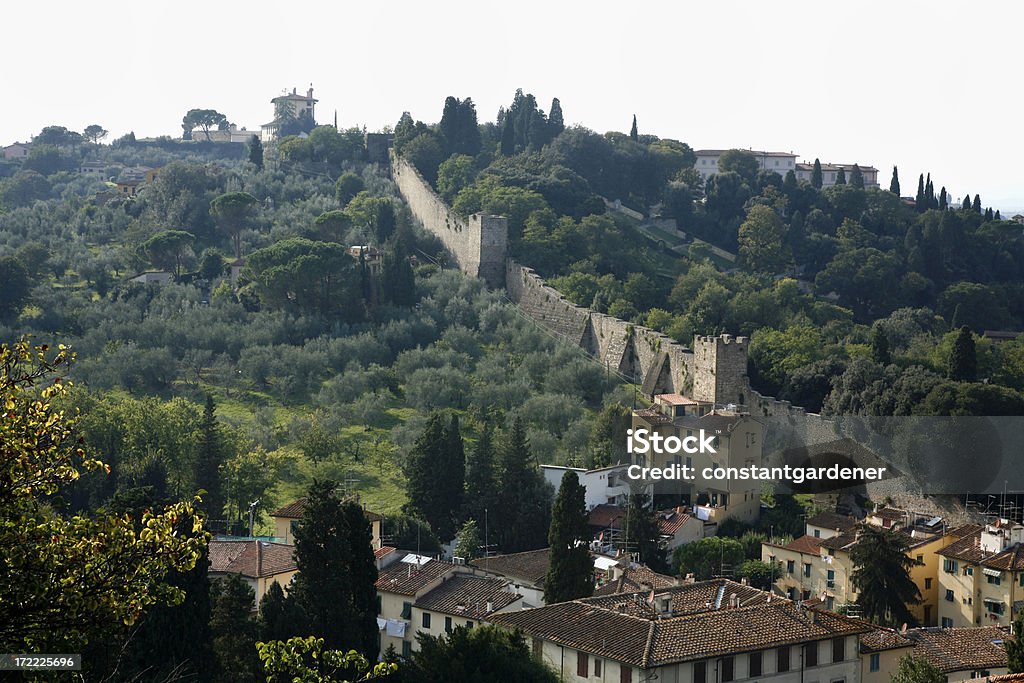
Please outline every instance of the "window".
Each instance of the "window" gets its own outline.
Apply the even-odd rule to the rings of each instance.
[[[818,658],[819,642],[813,642],[805,645],[805,653],[804,662],[806,667],[813,667],[818,665]]]
[[[956,574],[958,569],[958,563],[954,560],[949,559],[945,559],[943,564],[943,568],[945,572],[949,573]]]
[[[826,596],[826,609],[830,611],[834,611],[834,602],[835,600],[833,596]]]
[[[941,617],[941,628],[951,628],[954,626],[953,619],[948,617]]]
[[[776,652],[777,670],[778,673],[786,672],[790,670],[790,647],[786,646],[778,648]]]
[[[870,655],[869,664],[870,672],[878,672],[880,669],[880,653],[874,653]]]
[[[465,628],[468,629],[472,629],[474,626],[474,622],[472,621],[467,621],[465,625]]]
[[[445,633],[451,633],[453,629],[452,628],[452,618],[449,616],[445,616]]]
[[[1019,578],[1019,585],[1022,587],[1024,587],[1024,572],[1022,572]]]
[[[922,555],[917,555],[916,558],[916,564],[921,565],[925,564],[924,563],[924,556]]]
[[[827,588],[835,588],[835,570],[829,569],[827,572]]]
[[[1002,615],[1005,611],[1005,604],[986,600],[985,603],[987,610],[990,614]]]
[[[577,652],[577,675],[581,677],[588,677],[589,654],[582,652]]]
[[[734,680],[734,657],[725,657],[721,659],[721,679],[722,683],[727,683]]]
[[[787,563],[787,571],[789,574],[793,574],[795,570],[795,561],[793,560],[788,560]]]
[[[802,592],[802,600],[807,601],[805,600],[810,600],[811,596],[811,591],[808,589]]]
[[[930,577],[926,577],[924,583],[926,591],[927,590],[931,589],[932,585],[932,580]]]
[[[594,677],[600,677],[602,673],[602,660],[595,658],[594,663]]]
[[[628,666],[620,663],[620,683],[632,683],[632,669]]]
[[[411,615],[412,603],[408,602],[403,602],[403,606],[402,611],[400,615],[401,618],[406,620],[411,619]]]
[[[987,575],[986,577],[989,584],[997,585],[1001,585],[1001,576],[995,576]]]
[[[706,683],[707,671],[707,661],[700,661],[693,664],[693,683]]]
[[[748,677],[759,677],[762,673],[762,652],[756,652],[749,655]]]
[[[424,612],[422,615],[422,628],[429,630],[431,626],[431,614],[428,612]]]
[[[378,594],[376,599],[377,605],[377,614],[381,614],[382,612],[382,596]]]
[[[815,538],[820,538],[820,529],[815,529],[813,534]]]
[[[811,564],[809,563],[804,563],[803,568],[803,576],[806,577],[810,577],[811,575]]]
[[[945,600],[951,602],[955,601],[954,591],[950,589],[947,589],[945,595]]]
[[[845,638],[841,637],[833,638],[832,645],[832,662],[841,662],[845,660]]]
[[[966,576],[973,576],[973,567],[969,566],[965,566],[963,569],[963,575]]]

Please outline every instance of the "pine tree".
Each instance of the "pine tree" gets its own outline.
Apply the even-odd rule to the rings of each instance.
[[[821,189],[823,184],[823,180],[821,166],[819,159],[815,158],[811,176],[811,186],[817,189]]]
[[[298,572],[291,591],[307,617],[311,634],[325,639],[328,649],[356,650],[371,660],[376,658],[379,646],[377,641],[375,584],[377,576],[370,525],[359,505],[354,502],[340,500],[335,493],[336,482],[314,480],[306,499],[302,516],[295,531],[295,556]]]
[[[875,623],[898,627],[901,623],[916,624],[916,618],[907,606],[920,603],[920,592],[910,576],[910,569],[916,562],[906,554],[907,548],[906,537],[890,530],[864,525],[860,527],[857,543],[849,553],[854,566],[851,579],[858,593],[857,603],[861,608],[866,619]]]
[[[550,138],[553,139],[563,132],[565,127],[563,114],[560,102],[558,98],[553,98],[549,112],[548,119],[550,130]]]
[[[982,214],[982,207],[980,197],[981,195],[975,194],[972,205],[972,209],[975,213]]]
[[[920,174],[917,192],[915,199],[915,207],[918,212],[923,212],[927,209],[927,205],[925,191],[925,187],[924,174]]]
[[[264,165],[264,151],[262,143],[258,135],[253,135],[248,144],[248,160],[255,166],[258,171],[263,169]]]
[[[216,416],[216,407],[212,394],[207,394],[203,417],[200,424],[198,449],[196,458],[195,475],[196,487],[206,491],[203,497],[203,508],[208,515],[207,522],[211,527],[223,518],[225,502],[223,493],[221,469],[225,461],[225,457],[219,425]]]
[[[259,604],[258,632],[260,641],[280,640],[285,641],[292,637],[302,636],[308,633],[309,629],[306,617],[294,597],[286,596],[280,584],[274,581],[267,590]]]
[[[632,125],[630,133],[630,137],[634,142],[638,141],[638,132],[636,115],[634,113],[633,118]]]
[[[946,211],[948,207],[948,199],[946,190],[944,186],[940,189],[938,208],[942,211]]]
[[[947,374],[948,378],[955,381],[972,382],[976,380],[977,369],[976,346],[970,328],[965,325],[960,327],[951,349],[948,361]]]
[[[493,438],[493,427],[488,421],[483,427],[472,454],[468,459],[466,475],[465,511],[463,516],[467,519],[477,520],[481,525],[484,521],[486,504],[492,497],[496,489],[495,474],[495,458]]]
[[[519,552],[544,547],[550,522],[551,488],[545,481],[530,450],[529,444],[521,418],[516,416],[511,427],[503,437],[499,453],[497,482],[501,485],[494,497],[495,503],[491,526],[498,541],[500,552],[505,553]]]
[[[625,530],[627,549],[630,553],[636,553],[640,562],[646,565],[655,571],[664,571],[666,567],[665,553],[660,544],[660,530],[654,511],[648,508],[649,498],[646,493],[634,492],[628,498],[627,522]]]
[[[872,328],[871,347],[871,352],[872,360],[881,365],[885,366],[891,364],[891,355],[889,342],[887,336],[880,326],[876,325]]]
[[[900,197],[900,185],[898,175],[898,171],[897,166],[894,166],[891,180],[890,185],[890,191]]]
[[[550,550],[550,563],[544,586],[544,600],[546,604],[558,603],[592,595],[594,586],[594,567],[588,547],[590,535],[586,510],[586,490],[580,485],[577,473],[569,469],[564,475],[554,505],[548,539]]]

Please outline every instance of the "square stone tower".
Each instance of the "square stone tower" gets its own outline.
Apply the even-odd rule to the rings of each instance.
[[[750,387],[747,372],[748,338],[725,334],[718,336],[695,336],[693,346],[694,359],[693,364],[694,373],[692,398],[713,403],[719,406],[734,404],[738,406],[748,406],[750,399]]]
[[[468,233],[467,237],[470,241],[470,249],[475,253],[470,257],[476,261],[476,272],[466,271],[484,279],[490,288],[502,289],[505,285],[508,222],[506,217],[478,213],[470,216]]]

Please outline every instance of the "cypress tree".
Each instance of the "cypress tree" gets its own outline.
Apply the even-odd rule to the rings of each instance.
[[[466,475],[465,510],[464,517],[468,519],[477,520],[479,524],[483,524],[488,500],[493,496],[496,489],[493,434],[493,426],[488,422],[485,424],[471,456],[468,460]]]
[[[857,189],[864,189],[864,181],[862,172],[858,164],[855,163],[851,171],[850,182],[851,186]]]
[[[935,208],[934,205],[935,201],[933,184],[930,178],[930,173],[926,176],[925,191],[925,208],[928,209]]]
[[[254,591],[238,574],[230,574],[213,582],[211,593],[213,597],[210,625],[213,646],[217,660],[217,671],[212,680],[225,683],[244,680],[255,681],[263,671],[255,646],[257,639],[257,624],[251,617],[254,600]]]
[[[948,206],[948,202],[947,193],[944,186],[940,189],[939,200],[938,206],[939,210],[943,211],[947,210]]]
[[[919,180],[917,192],[915,199],[915,207],[918,212],[923,212],[927,209],[927,204],[925,196],[925,187],[924,174],[919,175]]]
[[[586,493],[584,487],[580,485],[577,473],[569,470],[564,475],[554,504],[548,538],[550,550],[550,563],[544,586],[544,599],[546,604],[558,603],[592,595],[594,584],[594,565],[588,547],[590,536],[585,499]]]
[[[634,141],[638,141],[638,132],[636,115],[634,113],[633,118],[632,125],[630,133],[630,138]]]
[[[951,349],[948,362],[947,375],[950,379],[955,381],[972,382],[976,381],[977,369],[976,349],[973,336],[970,329],[965,325],[960,327]]]
[[[530,449],[525,428],[517,415],[511,427],[505,435],[499,452],[498,479],[501,485],[495,496],[495,522],[491,526],[503,553],[519,552],[544,547],[550,522],[551,496],[550,488],[544,480]]]
[[[635,492],[629,496],[626,528],[626,535],[627,551],[637,554],[639,561],[655,571],[662,571],[666,570],[666,564],[664,552],[660,545],[660,531],[657,519],[653,510],[648,509],[648,497],[645,493]]]
[[[984,216],[985,221],[989,221],[993,220],[994,215],[992,210],[991,207],[987,207],[985,211]]]
[[[216,407],[212,394],[207,394],[203,417],[200,424],[198,449],[195,470],[195,483],[198,488],[207,491],[203,498],[203,508],[207,515],[208,526],[222,519],[225,504],[220,470],[225,460],[220,431],[216,415]]]
[[[881,365],[885,366],[891,364],[891,355],[889,343],[887,336],[879,325],[875,325],[872,330],[871,343],[871,352],[872,360]]]
[[[844,167],[839,167],[836,174],[835,185],[846,185],[847,181]]]
[[[500,153],[504,156],[512,156],[515,152],[515,132],[513,116],[511,111],[506,113],[503,125],[500,146]]]
[[[417,301],[415,278],[411,264],[402,247],[401,241],[396,239],[385,248],[382,260],[381,275],[381,298],[385,301],[401,307],[412,307]]]
[[[783,187],[786,192],[791,192],[797,189],[798,185],[795,173],[791,168],[786,174],[784,178]]]
[[[262,170],[264,166],[264,151],[262,143],[258,135],[253,135],[248,144],[248,160],[255,166],[257,170]]]
[[[962,203],[962,210],[967,211],[971,210],[971,203],[969,193],[967,196],[966,194]]]
[[[980,197],[981,196],[975,193],[974,199],[972,204],[972,208],[975,213],[982,214],[982,207]]]
[[[898,171],[897,166],[894,166],[891,180],[890,185],[890,191],[900,197],[900,185],[898,177]]]
[[[294,597],[286,596],[280,584],[275,581],[270,586],[260,602],[259,607],[258,627],[259,637],[262,641],[278,640],[285,641],[292,637],[305,635],[308,631],[306,618]]]
[[[428,523],[433,531],[444,543],[455,536],[456,518],[462,514],[461,508],[465,476],[465,463],[461,436],[455,415],[447,422],[439,412],[431,416],[423,433],[416,441],[408,456],[405,467],[408,499],[406,506],[407,513],[420,517]]]
[[[999,210],[996,210],[994,216],[994,220],[999,221],[1001,221],[1001,214]]]
[[[811,186],[817,189],[821,189],[823,182],[821,166],[819,159],[816,158],[814,162],[811,177]]]
[[[1019,610],[1013,621],[1012,630],[1015,635],[1014,639],[1004,639],[1004,646],[1006,650],[1008,662],[1008,671],[1012,674],[1017,674],[1024,673],[1024,610]]]
[[[550,131],[550,138],[553,139],[564,131],[564,118],[559,98],[553,98],[550,109],[548,120]]]

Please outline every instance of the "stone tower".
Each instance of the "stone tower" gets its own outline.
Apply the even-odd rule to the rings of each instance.
[[[470,216],[468,228],[465,238],[469,243],[468,248],[472,255],[467,258],[468,272],[485,280],[490,288],[502,289],[505,285],[508,221],[505,217],[478,213]]]
[[[731,404],[747,407],[751,400],[749,380],[747,370],[748,339],[744,337],[734,337],[728,334],[717,336],[695,336],[693,347],[693,385],[692,398],[713,403],[720,406]]]

